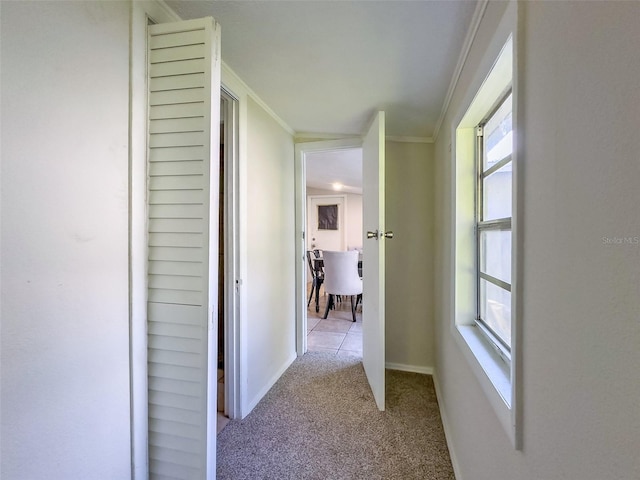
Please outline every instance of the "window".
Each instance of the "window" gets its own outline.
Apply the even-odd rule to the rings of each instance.
[[[503,32],[507,39],[500,51],[497,40],[482,61],[481,71],[486,72],[486,76],[477,75],[476,88],[470,87],[458,117],[454,120],[453,145],[454,167],[452,179],[454,205],[452,226],[454,239],[453,264],[454,285],[452,333],[480,386],[515,448],[521,448],[520,387],[518,377],[520,357],[519,312],[521,308],[521,272],[517,253],[523,239],[517,211],[521,180],[518,176],[517,142],[523,135],[518,130],[516,107],[518,94],[517,84],[514,80],[514,44],[512,34]],[[511,31],[515,15],[504,22],[504,28]]]
[[[511,303],[512,183],[513,179],[512,172],[513,136],[512,121],[512,95],[510,90],[507,95],[501,98],[496,108],[476,128],[477,141],[476,154],[477,177],[476,190],[476,288],[477,296],[476,321],[478,326],[505,359],[510,361],[511,345]]]

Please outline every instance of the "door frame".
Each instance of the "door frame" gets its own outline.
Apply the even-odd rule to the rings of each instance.
[[[224,197],[224,238],[219,240],[224,243],[224,300],[225,304],[224,319],[224,343],[225,347],[224,360],[224,413],[231,419],[239,418],[240,410],[240,363],[239,359],[240,343],[240,290],[238,285],[240,276],[239,245],[239,141],[239,98],[222,81],[221,88],[221,96],[229,103],[225,118]]]
[[[306,232],[307,228],[306,209],[306,155],[312,153],[332,151],[357,148],[361,148],[363,141],[361,137],[351,137],[342,139],[300,143],[295,144],[294,174],[295,178],[295,248],[296,260],[295,264],[296,286],[296,354],[301,357],[307,350],[307,324],[306,273],[307,269],[306,258]]]

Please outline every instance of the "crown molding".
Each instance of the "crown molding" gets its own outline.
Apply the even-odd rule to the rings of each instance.
[[[292,136],[296,136],[295,131],[279,116],[263,101],[255,91],[249,87],[222,59],[222,68],[227,76],[233,78],[234,84],[240,85],[242,89],[244,89],[247,95],[260,106],[288,133]]]
[[[400,143],[415,143],[430,144],[434,143],[434,139],[431,137],[404,136],[403,136],[386,136],[386,141]]]
[[[476,6],[461,52],[444,101],[442,109],[434,130],[433,136],[433,140],[436,141],[441,127],[449,107],[453,95],[468,57],[471,48],[476,36],[479,26],[487,7],[489,0],[479,0]]]
[[[317,141],[332,140],[336,140],[359,137],[360,139],[361,135],[359,134],[347,134],[325,133],[301,132],[295,132],[295,143],[305,143]]]
[[[252,89],[222,60],[221,67],[225,70],[225,74],[232,78],[233,78],[234,84],[239,85],[243,88],[248,96],[249,96],[269,114],[286,132],[293,136],[295,135],[294,130],[280,117],[262,100],[256,92]],[[164,0],[150,0],[150,3],[154,3],[163,10],[164,13],[175,21],[181,21],[182,19],[166,4]]]
[[[163,10],[163,13],[174,21],[182,21],[181,17],[166,4],[164,0],[149,0],[145,3],[156,4],[159,8]]]

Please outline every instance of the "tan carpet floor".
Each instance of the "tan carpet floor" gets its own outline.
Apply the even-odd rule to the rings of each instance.
[[[238,480],[277,479],[345,479],[389,479],[454,480],[454,476],[444,434],[431,376],[387,370],[386,412],[378,412],[359,357],[341,356],[313,352],[297,359],[256,407],[244,420],[232,420],[218,436],[217,453],[217,478]]]

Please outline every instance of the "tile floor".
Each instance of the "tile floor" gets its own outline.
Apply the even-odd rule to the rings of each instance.
[[[336,308],[329,312],[327,319],[322,319],[328,298],[321,288],[319,302],[319,312],[315,313],[315,302],[313,298],[308,310],[307,323],[307,343],[308,351],[316,351],[333,353],[340,355],[362,356],[362,322],[361,305],[359,305],[356,314],[356,322],[352,323],[351,304],[349,297],[337,303]]]

